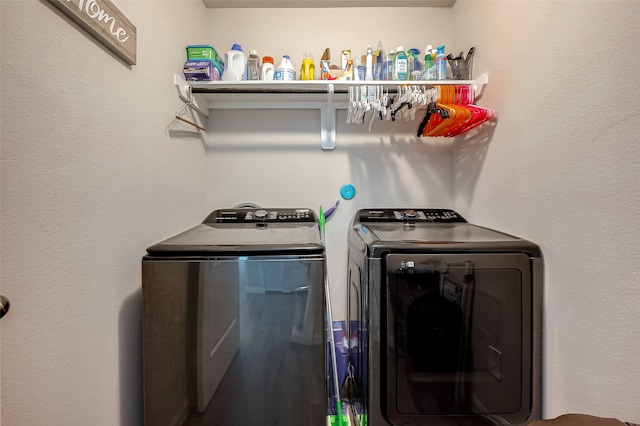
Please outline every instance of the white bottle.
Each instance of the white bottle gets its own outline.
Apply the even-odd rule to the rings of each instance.
[[[364,80],[373,80],[373,51],[371,45],[369,45],[367,49],[366,58],[365,72],[365,76]]]
[[[273,80],[290,81],[296,80],[296,71],[291,62],[289,55],[284,55],[280,64],[276,69],[274,73]]]
[[[261,73],[260,76],[260,80],[273,80],[274,70],[273,57],[269,56],[264,56],[262,59],[262,64],[260,69]]]
[[[225,53],[225,67],[221,79],[224,81],[235,81],[246,80],[246,58],[242,50],[241,44],[234,44],[231,50]]]

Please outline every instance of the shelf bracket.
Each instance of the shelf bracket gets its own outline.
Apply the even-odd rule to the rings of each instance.
[[[327,88],[328,98],[326,104],[320,108],[321,130],[321,147],[325,150],[331,150],[335,148],[336,142],[336,109],[333,104],[334,86],[333,84],[328,84]]]
[[[474,95],[475,95],[474,99],[474,103],[478,101],[481,98],[488,83],[488,73],[484,73],[472,81],[472,86]]]
[[[199,114],[204,122],[209,116],[209,111],[205,108],[201,108],[192,92],[191,87],[187,81],[181,76],[177,74],[174,74],[174,85],[177,90],[179,99],[183,101],[184,103],[182,107],[175,115],[176,118],[193,126],[202,131],[206,130],[204,127],[185,119],[180,116],[181,112],[188,108],[193,110]]]

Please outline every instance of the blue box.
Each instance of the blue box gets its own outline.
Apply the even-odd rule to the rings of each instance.
[[[222,71],[218,68],[214,62],[207,60],[200,60],[196,61],[188,61],[184,63],[183,72],[184,76],[187,81],[217,81],[221,79]]]

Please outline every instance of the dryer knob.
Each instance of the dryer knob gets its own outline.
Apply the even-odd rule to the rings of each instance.
[[[404,217],[407,219],[415,219],[417,215],[416,211],[411,209],[409,209],[404,211]]]
[[[255,218],[259,220],[265,220],[267,216],[268,212],[266,210],[262,209],[255,211]]]

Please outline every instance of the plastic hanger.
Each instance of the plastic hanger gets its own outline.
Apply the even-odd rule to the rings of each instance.
[[[201,131],[205,131],[207,130],[203,127],[194,122],[183,117],[182,114],[190,107],[191,103],[190,100],[189,102],[185,102],[179,110],[175,113],[175,117],[176,119],[186,123],[197,128],[197,129]]]

